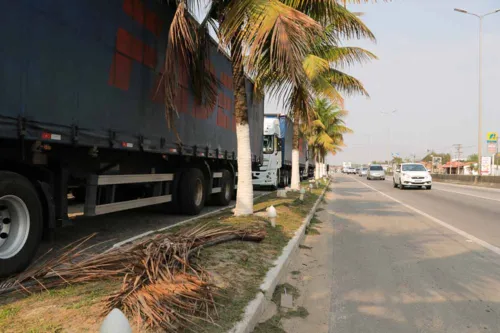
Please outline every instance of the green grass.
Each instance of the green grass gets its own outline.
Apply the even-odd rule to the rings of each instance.
[[[320,232],[315,228],[311,226],[308,226],[307,228],[306,226],[306,230],[305,234],[308,235],[312,236],[316,235],[320,235]]]
[[[285,309],[280,307],[280,303],[281,295],[286,288],[287,293],[293,295],[294,299],[298,298],[300,295],[298,289],[287,283],[277,286],[275,291],[273,294],[272,301],[278,306],[278,310],[276,314],[267,321],[256,326],[253,332],[256,333],[281,333],[286,332],[283,327],[281,322],[283,318],[287,319],[295,317],[306,318],[309,314],[308,310],[305,307],[301,306],[291,310]]]
[[[285,294],[285,288],[287,294],[292,295],[293,298],[296,299],[300,296],[300,294],[297,288],[288,283],[284,283],[284,284],[277,285],[274,292],[272,297],[272,301],[279,307],[281,306],[281,296],[284,292]]]
[[[304,307],[301,306],[294,310],[290,310],[284,313],[283,316],[285,318],[290,318],[295,317],[306,318],[309,314],[308,310]]]
[[[7,320],[13,317],[20,311],[20,307],[16,306],[7,306],[4,308],[0,309],[0,327],[3,326],[2,323]]]

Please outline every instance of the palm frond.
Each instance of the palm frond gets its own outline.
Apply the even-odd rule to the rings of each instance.
[[[361,64],[374,60],[378,59],[376,55],[362,48],[358,47],[324,47],[317,51],[324,60],[328,62],[332,67],[335,66],[346,67],[351,66],[355,64]]]
[[[355,93],[358,93],[362,95],[369,96],[368,92],[365,89],[362,83],[357,79],[336,69],[329,69],[327,72],[323,73],[324,77],[337,89],[348,95],[351,95]]]

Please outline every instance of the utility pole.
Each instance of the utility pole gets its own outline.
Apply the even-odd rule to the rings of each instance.
[[[457,164],[457,174],[460,174],[460,164],[462,153],[462,149],[463,145],[461,144],[454,144],[456,145],[452,145],[456,148]]]
[[[500,9],[498,9],[482,15],[475,14],[462,9],[455,8],[454,10],[457,12],[473,16],[479,19],[479,66],[478,73],[479,71],[478,94],[478,157],[479,175],[481,175],[481,168],[482,146],[482,110],[483,106],[482,77],[482,72],[483,70],[482,65],[483,43],[483,19],[487,16],[498,13],[500,12]]]

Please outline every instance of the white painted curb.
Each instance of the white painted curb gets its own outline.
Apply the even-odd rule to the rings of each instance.
[[[282,253],[278,259],[274,262],[274,266],[268,271],[264,280],[260,286],[260,290],[252,301],[246,306],[243,318],[227,333],[251,333],[257,324],[260,317],[265,310],[265,298],[270,300],[278,283],[285,272],[294,255],[298,249],[300,244],[305,237],[305,231],[315,213],[317,208],[330,184],[332,183],[330,179],[325,188],[304,220],[300,228],[295,233],[293,237],[283,249]]]

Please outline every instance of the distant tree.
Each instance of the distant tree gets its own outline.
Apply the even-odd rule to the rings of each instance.
[[[450,161],[451,156],[450,155],[450,154],[441,153],[437,153],[433,151],[424,156],[425,157],[421,160],[427,162],[432,162],[432,157],[441,157],[442,159],[442,163],[445,164]]]
[[[476,154],[471,154],[473,155],[469,155],[467,158],[467,162],[478,162],[478,155]]]

